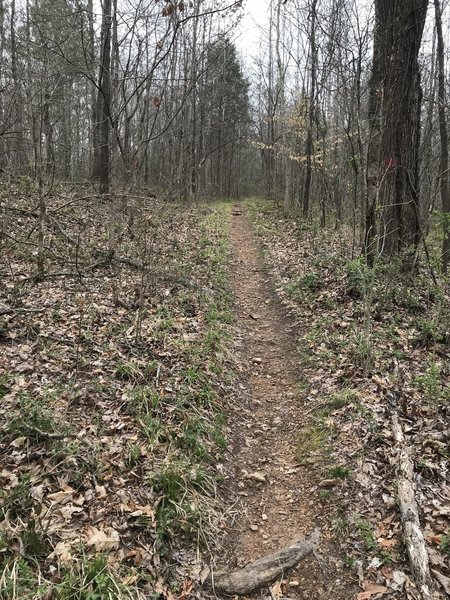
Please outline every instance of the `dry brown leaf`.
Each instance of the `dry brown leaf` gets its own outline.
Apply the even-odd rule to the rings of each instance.
[[[86,544],[90,547],[94,547],[96,551],[110,550],[117,549],[119,545],[120,539],[119,533],[115,530],[110,527],[107,533],[92,526],[88,526],[87,530],[88,532],[88,538]]]
[[[363,584],[365,592],[358,593],[357,600],[369,600],[372,596],[380,594],[382,595],[387,593],[390,591],[387,587],[365,581]]]
[[[84,511],[81,507],[77,507],[72,505],[68,505],[60,508],[58,512],[67,521],[69,521],[74,513],[79,513]]]
[[[137,575],[133,573],[126,577],[122,579],[122,584],[126,586],[133,584],[138,580],[138,575]]]
[[[74,504],[78,506],[82,506],[84,504],[85,500],[84,496],[82,494],[78,494],[74,496],[73,500]]]
[[[252,473],[247,476],[249,479],[253,479],[260,482],[264,482],[266,481],[266,477],[263,473],[259,472],[255,472],[253,473]]]
[[[271,595],[274,600],[280,600],[283,596],[283,594],[281,586],[281,581],[277,581],[271,588]]]
[[[70,565],[72,562],[72,557],[71,553],[70,546],[65,543],[66,542],[60,541],[55,547],[52,553],[47,557],[51,560],[56,558],[66,565]]]
[[[95,488],[96,493],[99,498],[104,498],[108,495],[107,494],[105,486],[102,486],[96,485]]]
[[[49,500],[55,504],[59,503],[68,498],[74,494],[75,490],[69,486],[65,486],[64,485],[63,490],[47,495],[46,499]]]
[[[14,439],[10,444],[10,446],[17,448],[24,446],[27,440],[28,439],[24,436],[22,436]]]
[[[450,595],[450,578],[449,578],[445,576],[437,570],[433,569],[432,572],[435,577],[437,580],[441,585],[445,591],[446,593]]]
[[[385,539],[379,538],[378,541],[379,545],[383,548],[389,550],[393,549],[397,544],[396,540],[394,539]]]
[[[185,580],[183,583],[183,588],[180,595],[179,594],[178,600],[185,600],[190,596],[194,586],[194,582],[191,580]]]

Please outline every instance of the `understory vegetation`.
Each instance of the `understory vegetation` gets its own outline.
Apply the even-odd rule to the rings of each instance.
[[[395,413],[401,416],[409,449],[414,461],[418,501],[432,572],[445,587],[450,562],[449,543],[449,448],[450,382],[449,378],[450,306],[445,278],[433,280],[429,272],[439,261],[440,241],[432,228],[428,241],[428,257],[419,251],[416,272],[405,272],[401,261],[379,259],[371,270],[363,260],[352,252],[351,233],[343,227],[337,230],[322,229],[291,214],[283,215],[273,203],[252,199],[248,204],[256,230],[262,241],[264,256],[276,281],[281,302],[296,316],[298,337],[298,359],[302,369],[301,391],[307,416],[298,433],[297,457],[299,462],[320,469],[323,479],[315,493],[329,516],[329,528],[338,541],[348,567],[366,573],[393,592],[415,589],[404,572],[406,556],[396,488],[398,474],[396,464],[398,452],[394,438],[391,418]]]
[[[106,256],[105,205],[95,201],[81,203],[58,188],[48,199],[48,213],[58,216],[58,225],[46,235],[46,275],[35,278],[37,235],[32,212],[36,196],[10,188],[15,197],[14,209],[9,213],[8,236],[3,238],[0,311],[1,376],[0,383],[0,595],[2,599],[52,598],[65,599],[145,598],[186,594],[209,575],[202,556],[211,553],[221,524],[221,507],[216,498],[221,476],[220,463],[227,446],[224,396],[233,378],[228,342],[233,321],[227,276],[229,204],[187,208],[143,198],[136,201],[135,224],[127,234],[127,212],[118,213],[117,230],[121,232],[114,258]]]

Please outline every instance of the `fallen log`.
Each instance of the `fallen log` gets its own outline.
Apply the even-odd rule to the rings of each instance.
[[[321,533],[317,529],[312,532],[310,536],[272,554],[261,558],[251,563],[241,570],[229,573],[217,573],[211,575],[208,582],[215,592],[219,592],[231,595],[241,595],[250,593],[265,584],[272,582],[287,570],[295,566],[305,557],[315,550]]]
[[[424,538],[421,527],[415,495],[414,465],[405,442],[403,431],[396,413],[391,419],[394,437],[398,447],[398,460],[399,464],[398,474],[397,493],[405,544],[411,569],[416,584],[424,600],[432,597],[432,580],[430,572],[429,559]]]

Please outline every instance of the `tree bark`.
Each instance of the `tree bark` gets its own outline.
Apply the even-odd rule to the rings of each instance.
[[[404,0],[398,3],[387,0],[375,0],[375,23],[373,64],[370,84],[369,117],[371,136],[368,155],[368,200],[366,210],[366,253],[372,263],[376,253],[390,256],[413,249],[419,242],[420,230],[418,198],[419,180],[418,174],[419,156],[421,94],[418,58],[429,0]]]
[[[111,0],[104,0],[102,22],[102,52],[100,70],[99,100],[100,116],[100,141],[99,164],[100,195],[108,195],[110,191],[110,158],[111,150],[110,145],[111,121],[111,47],[112,5]]]
[[[309,95],[308,118],[306,145],[305,153],[306,155],[306,172],[305,185],[303,199],[303,215],[307,218],[310,208],[310,202],[312,178],[312,165],[314,149],[313,135],[316,107],[317,61],[316,32],[316,18],[317,0],[312,0],[310,11],[310,31],[309,35],[310,47],[310,90]]]
[[[450,257],[450,203],[449,180],[448,133],[447,129],[445,67],[444,60],[444,43],[442,27],[442,16],[440,2],[439,0],[434,0],[437,41],[438,83],[438,108],[440,139],[440,189],[443,217],[443,234],[442,257],[442,264],[443,272],[447,274]]]

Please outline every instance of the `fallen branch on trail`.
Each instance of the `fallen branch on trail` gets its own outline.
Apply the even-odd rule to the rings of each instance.
[[[316,529],[310,536],[272,554],[261,558],[248,565],[241,570],[230,573],[220,573],[211,575],[208,583],[213,588],[215,592],[219,592],[232,595],[236,594],[241,595],[249,593],[255,590],[263,585],[271,582],[281,575],[287,570],[295,566],[305,557],[310,554],[316,549],[320,534],[319,530]]]
[[[432,598],[432,582],[429,565],[429,560],[418,514],[418,508],[415,496],[414,466],[407,447],[401,425],[395,413],[391,418],[394,437],[398,447],[399,474],[398,479],[397,492],[405,543],[409,559],[410,566],[417,586],[424,599]]]

